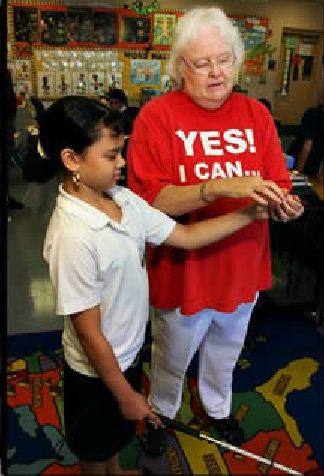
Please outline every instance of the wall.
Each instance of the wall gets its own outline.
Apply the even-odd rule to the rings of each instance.
[[[307,1],[290,0],[286,1],[278,0],[261,0],[255,1],[237,0],[221,1],[205,0],[200,3],[193,0],[160,0],[160,9],[175,9],[184,10],[198,5],[207,6],[218,6],[224,9],[227,14],[237,14],[266,17],[269,19],[269,24],[272,34],[268,41],[273,46],[277,48],[272,58],[278,60],[280,51],[281,39],[283,27],[319,31],[324,31],[324,4],[323,0]],[[247,89],[249,95],[256,97],[267,97],[273,105],[275,101],[275,91],[279,90],[280,78],[279,79],[277,68],[273,71],[269,71],[266,84],[259,84],[257,78],[252,78],[251,83],[242,85]],[[131,4],[131,1],[114,1],[110,2],[113,6],[122,6],[126,3]],[[323,89],[323,75],[318,82],[318,89]],[[150,4],[151,0],[145,0],[144,4]]]

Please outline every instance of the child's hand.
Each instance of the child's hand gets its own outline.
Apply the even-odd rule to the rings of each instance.
[[[252,204],[244,207],[242,209],[243,212],[248,214],[253,220],[260,220],[267,219],[269,218],[269,214],[268,207],[266,206],[256,204]]]
[[[263,206],[259,205],[256,205],[255,208],[255,220],[269,219],[269,214],[268,207]]]
[[[134,391],[130,394],[119,403],[120,410],[122,414],[126,419],[131,420],[142,420],[146,418],[152,421],[154,425],[159,426],[163,426],[162,423],[158,417],[151,409],[147,401],[143,395]]]

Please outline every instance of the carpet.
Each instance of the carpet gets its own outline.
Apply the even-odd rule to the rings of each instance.
[[[324,405],[323,337],[313,322],[300,315],[276,315],[256,317],[252,320],[246,342],[234,373],[233,388],[233,412],[245,431],[245,441],[242,448],[307,474],[319,474],[324,465]],[[8,337],[7,353],[8,359],[6,416],[7,422],[7,453],[8,475],[68,475],[79,474],[78,460],[64,443],[63,400],[61,375],[62,353],[60,332],[46,332]],[[156,459],[146,457],[137,438],[123,451],[122,462],[127,468],[138,464],[144,465],[156,474],[209,474],[268,475],[283,474],[279,470],[178,431],[167,431],[167,453]],[[182,406],[177,419],[217,438],[217,432],[212,429],[199,401],[196,376],[197,360],[196,355],[187,372]],[[150,345],[148,340],[144,348],[146,358],[143,379],[145,393],[149,391],[149,367]]]

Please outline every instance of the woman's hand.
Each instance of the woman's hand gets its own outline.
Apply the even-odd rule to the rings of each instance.
[[[220,196],[234,198],[239,198],[248,197],[254,200],[257,204],[266,206],[278,204],[279,205],[284,199],[285,195],[285,191],[272,181],[264,180],[258,176],[253,177],[237,177],[213,180],[211,180],[207,183],[206,190],[210,197],[214,196],[213,200]]]
[[[120,410],[125,419],[132,420],[142,420],[147,418],[153,422],[156,427],[163,426],[162,422],[154,412],[153,412],[144,396],[137,392],[132,390],[128,394],[123,396],[119,401]]]
[[[298,196],[287,193],[284,200],[279,204],[275,206],[270,209],[270,217],[277,221],[282,221],[284,222],[295,219],[301,216],[304,211],[304,207],[300,200]]]

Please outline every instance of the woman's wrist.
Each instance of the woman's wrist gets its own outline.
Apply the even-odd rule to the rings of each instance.
[[[199,199],[205,203],[206,204],[212,203],[211,202],[215,199],[209,195],[211,195],[210,192],[209,181],[206,181],[202,183],[199,188]]]

